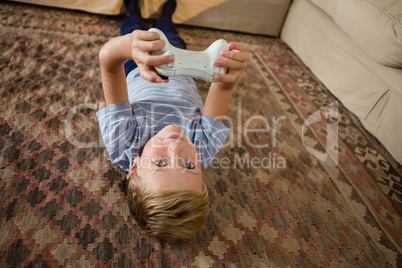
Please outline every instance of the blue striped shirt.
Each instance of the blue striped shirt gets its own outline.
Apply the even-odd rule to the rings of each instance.
[[[129,101],[110,105],[101,109],[96,113],[100,126],[102,137],[110,158],[111,162],[118,164],[123,170],[127,171],[131,168],[133,158],[141,155],[143,148],[147,142],[151,138],[167,125],[177,125],[181,127],[186,135],[196,148],[199,154],[202,168],[206,168],[222,147],[230,131],[223,123],[216,119],[202,115],[203,104],[193,79],[186,77],[171,77],[168,84],[162,83],[158,84],[148,82],[141,77],[137,68],[129,73],[127,77],[127,82]]]

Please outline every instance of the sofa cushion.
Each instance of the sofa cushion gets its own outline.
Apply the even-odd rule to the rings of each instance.
[[[309,0],[313,3],[325,11],[361,48],[378,62],[388,66],[402,68],[402,0]]]

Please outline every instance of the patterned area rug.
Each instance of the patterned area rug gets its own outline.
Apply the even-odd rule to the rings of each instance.
[[[309,71],[292,51],[279,39],[185,27],[178,28],[192,50],[202,50],[218,38],[247,43],[249,50],[248,66],[235,93],[225,122],[232,130],[232,134],[212,165],[204,173],[210,196],[210,212],[205,229],[189,240],[170,243],[150,238],[134,225],[125,201],[126,185],[123,179],[125,173],[110,163],[99,134],[95,111],[104,106],[97,55],[102,44],[119,33],[121,19],[64,10],[2,2],[0,6],[0,222],[0,267],[56,267],[60,266],[83,267],[97,266],[118,267],[148,266],[153,267],[258,267],[283,266],[320,267],[324,266],[401,267],[402,170],[377,141],[364,130],[356,118],[345,109]],[[200,94],[205,98],[209,84],[198,80]]]

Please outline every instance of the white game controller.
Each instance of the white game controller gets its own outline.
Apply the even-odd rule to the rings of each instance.
[[[214,74],[225,74],[228,68],[214,66],[213,62],[215,58],[222,58],[220,55],[221,51],[228,48],[228,44],[224,39],[220,39],[211,44],[205,51],[191,51],[178,48],[171,45],[163,32],[155,28],[151,28],[150,31],[159,33],[161,39],[165,41],[165,47],[159,50],[149,53],[152,55],[174,55],[175,59],[173,63],[165,64],[154,67],[160,75],[165,77],[182,76],[187,76],[200,79],[211,82],[218,82],[213,79]]]

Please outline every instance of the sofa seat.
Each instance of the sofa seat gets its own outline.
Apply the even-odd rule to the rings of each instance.
[[[294,0],[288,14],[280,37],[287,43],[326,87],[352,112],[357,116],[367,130],[373,134],[386,148],[398,162],[402,164],[402,69],[387,66],[379,62],[369,54],[344,31],[338,25],[325,11],[308,0]],[[359,13],[354,15],[359,18]],[[371,19],[376,20],[376,16]]]

